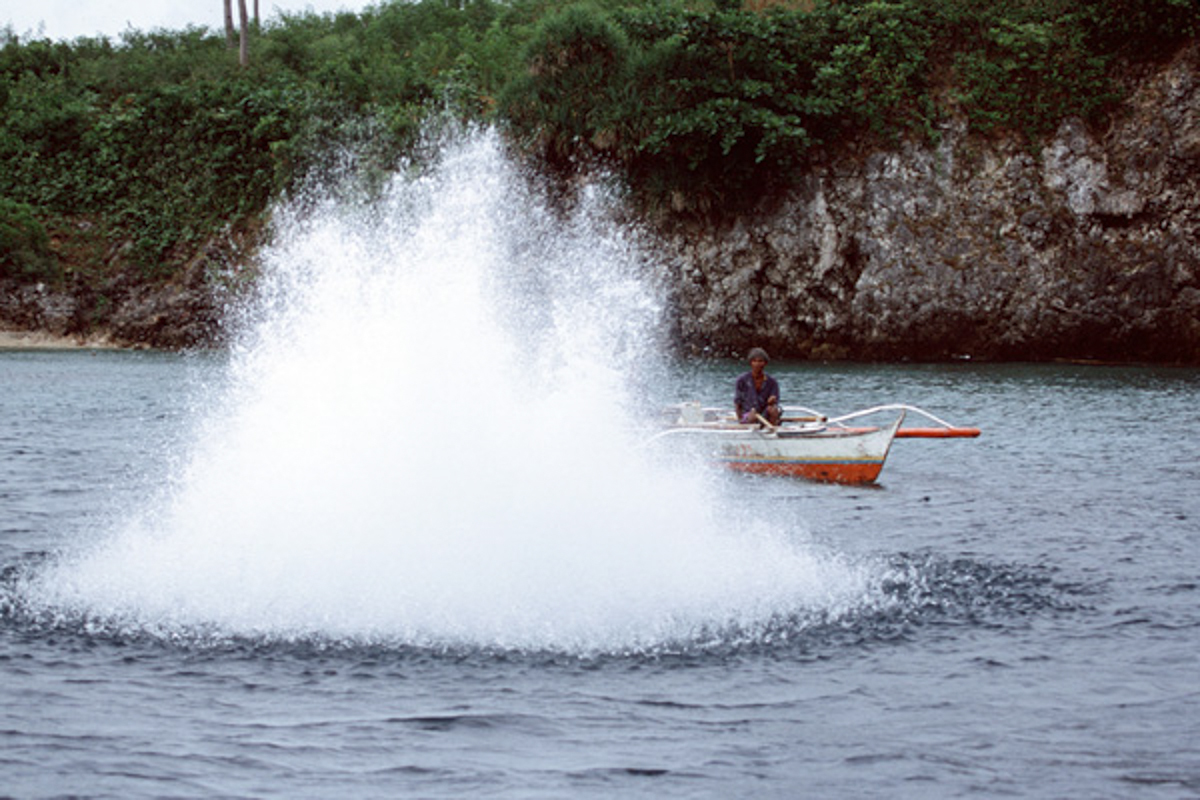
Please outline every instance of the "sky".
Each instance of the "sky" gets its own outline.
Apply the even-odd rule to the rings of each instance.
[[[71,40],[81,36],[105,35],[114,40],[130,26],[145,33],[158,28],[181,30],[191,25],[204,25],[218,31],[223,28],[223,0],[0,0],[0,27],[9,26],[23,40],[27,37]],[[260,14],[264,22],[276,16],[278,12],[297,13],[308,11],[326,13],[342,10],[359,11],[378,2],[370,0],[259,0]],[[247,0],[248,12],[253,14],[253,0]],[[237,4],[233,3],[236,18]]]

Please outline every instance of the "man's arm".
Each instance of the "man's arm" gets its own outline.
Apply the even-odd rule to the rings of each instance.
[[[735,399],[734,397],[735,412],[739,420],[740,420],[744,413],[750,410],[753,404],[747,397],[747,382],[745,376],[740,376],[737,380],[735,388]]]

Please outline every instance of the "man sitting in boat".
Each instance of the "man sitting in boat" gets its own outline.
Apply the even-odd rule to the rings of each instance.
[[[769,360],[766,352],[762,348],[756,347],[750,350],[748,356],[750,370],[737,378],[735,394],[735,407],[738,420],[744,423],[760,422],[764,419],[772,425],[780,425],[782,412],[779,402],[780,391],[777,381],[765,372],[765,367]]]

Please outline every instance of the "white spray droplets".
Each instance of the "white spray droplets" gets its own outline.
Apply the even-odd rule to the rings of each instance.
[[[371,207],[317,204],[304,215],[282,211],[277,241],[265,255],[262,287],[220,388],[213,391],[190,457],[155,507],[136,513],[100,547],[50,567],[27,589],[38,603],[153,631],[218,630],[229,636],[305,637],[424,646],[624,652],[690,642],[724,629],[753,630],[808,609],[826,615],[870,600],[880,576],[806,549],[762,523],[748,525],[726,511],[703,473],[652,462],[629,419],[641,400],[636,378],[657,355],[658,300],[642,281],[638,243],[586,198],[572,219],[559,219],[533,197],[505,159],[494,134],[482,134],[447,150],[439,168],[419,179],[399,180]]]

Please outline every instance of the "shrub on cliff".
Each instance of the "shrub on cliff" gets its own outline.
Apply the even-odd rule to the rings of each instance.
[[[1200,3],[1195,0],[1082,0],[1079,4],[1078,16],[1086,27],[1089,47],[1095,52],[1114,54],[1137,60],[1154,60],[1170,54],[1176,44],[1200,34]]]
[[[633,183],[642,189],[645,201],[693,211],[730,210],[752,205],[767,191],[794,181],[811,148],[828,131],[839,108],[814,90],[819,64],[830,51],[826,17],[810,17],[778,9],[762,14],[726,10],[710,13],[652,9],[625,12],[621,23],[634,31],[642,46],[634,65],[632,91],[623,108],[621,128],[625,133],[622,153]]]
[[[24,281],[57,281],[61,275],[56,256],[50,248],[49,237],[30,206],[0,197],[0,279],[9,278]]]
[[[1087,48],[1087,29],[1075,15],[1065,15],[1060,17],[1019,22],[1001,18],[990,21],[978,34],[976,47],[958,52],[955,61],[960,83],[958,97],[974,129],[987,132],[998,128],[1021,131],[1032,142],[1053,130],[1064,117],[1075,115],[1088,119],[1113,99],[1107,73],[1107,59]]]
[[[736,205],[755,198],[764,186],[787,184],[817,138],[814,131],[826,128],[839,107],[811,91],[818,72],[817,61],[829,49],[823,17],[799,20],[796,12],[776,10],[760,15],[729,9],[706,13],[666,5],[623,9],[608,15],[594,8],[572,7],[544,21],[524,55],[527,73],[507,87],[499,111],[510,132],[560,173],[599,160],[616,168],[642,201],[695,211]]]
[[[561,174],[571,173],[578,162],[610,149],[615,142],[620,104],[618,96],[626,82],[629,69],[628,44],[623,33],[598,9],[588,6],[572,6],[541,21],[524,51],[525,72],[507,86],[500,99],[500,110],[515,135],[525,137],[525,149],[534,152],[553,170]]]
[[[828,55],[819,64],[814,92],[835,106],[842,115],[882,137],[891,138],[907,130],[927,130],[935,115],[930,96],[930,54],[936,42],[927,11],[910,3],[873,1],[858,5],[850,5],[833,16],[830,35],[832,42]]]

